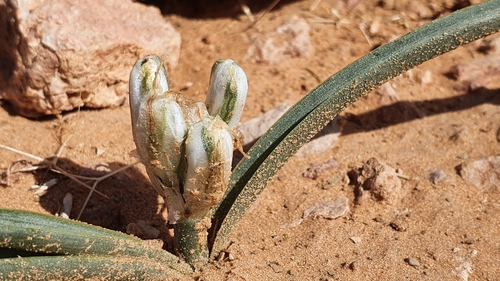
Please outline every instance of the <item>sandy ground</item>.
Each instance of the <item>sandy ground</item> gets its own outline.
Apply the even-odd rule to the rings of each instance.
[[[232,244],[227,250],[231,257],[210,264],[191,277],[203,280],[499,280],[500,248],[500,194],[498,188],[480,189],[463,181],[456,168],[466,160],[499,154],[500,98],[497,90],[470,91],[448,74],[452,66],[489,55],[478,50],[481,43],[474,43],[426,63],[390,81],[395,94],[392,98],[377,90],[360,100],[343,112],[343,130],[339,140],[331,145],[324,153],[292,158],[269,185],[235,230]],[[386,43],[427,22],[425,11],[403,5],[390,9],[382,7],[377,1],[367,1],[351,8],[338,6],[338,1],[322,1],[311,11],[314,1],[283,1],[252,28],[247,29],[251,22],[240,10],[237,1],[227,1],[220,5],[173,9],[166,5],[165,16],[183,36],[180,64],[170,74],[173,89],[182,90],[188,98],[204,100],[211,66],[216,59],[231,57],[246,70],[250,83],[250,91],[242,122],[280,105],[295,103],[320,82],[379,45]],[[63,142],[67,142],[60,156],[59,165],[75,174],[96,174],[96,170],[114,170],[136,161],[129,153],[135,148],[132,138],[128,103],[120,108],[100,110],[84,110],[66,113],[60,118],[29,120],[11,113],[6,103],[0,110],[0,143],[45,158],[55,154]],[[151,187],[142,165],[138,165],[101,182],[97,189],[105,195],[93,194],[80,220],[122,231],[128,223],[140,220],[151,221],[166,236],[166,211],[162,209],[162,200]],[[74,195],[72,218],[77,217],[89,191],[63,176],[41,170],[8,177],[11,185],[0,187],[0,206],[52,214],[58,213],[67,191]],[[343,180],[325,189],[324,180],[339,174],[343,175],[373,157],[401,171],[408,179],[402,179],[402,198],[394,203],[369,199],[354,205],[354,186]],[[247,56],[247,50],[252,43],[267,36],[294,17],[305,20],[309,26],[312,51],[309,56],[287,58],[277,64],[255,61],[255,56]],[[348,215],[332,220],[320,218],[298,222],[307,206],[347,196],[351,210]],[[302,177],[302,170],[332,160],[339,161],[339,167],[327,170],[316,180]],[[0,149],[0,168],[3,172],[20,159],[38,163],[33,159]],[[54,178],[59,179],[59,183],[39,199],[28,187]],[[434,17],[449,14],[448,1],[434,1]],[[430,182],[431,170],[441,170],[446,177],[434,183]],[[270,3],[255,2],[249,7],[256,13]],[[342,20],[332,13],[332,8],[338,12]],[[153,240],[160,248],[162,240]]]

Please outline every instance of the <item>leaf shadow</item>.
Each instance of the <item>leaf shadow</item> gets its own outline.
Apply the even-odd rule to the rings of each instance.
[[[166,221],[162,215],[164,207],[162,202],[148,179],[136,165],[101,181],[97,185],[95,189],[106,196],[94,192],[82,213],[80,221],[117,231],[126,232],[126,228],[129,223],[136,223],[141,220],[149,222],[160,231],[159,237],[164,243],[164,248],[169,249],[170,239]],[[39,198],[39,205],[49,213],[56,214],[61,212],[63,199],[67,193],[71,193],[73,197],[73,207],[69,218],[77,218],[90,191],[89,189],[63,175],[46,170],[39,170],[34,173],[36,181],[39,185],[53,178],[58,178],[57,184],[46,191],[48,192]],[[59,158],[57,165],[69,173],[76,175],[99,177],[126,166],[126,164],[117,162],[103,163],[98,164],[91,168],[82,166],[66,158]],[[94,181],[83,181],[92,187]],[[107,171],[99,171],[99,167],[106,167]]]
[[[481,88],[466,93],[462,95],[453,97],[414,102],[402,101],[396,102],[392,104],[380,107],[359,115],[345,114],[344,117],[347,121],[342,130],[342,135],[346,135],[369,131],[376,130],[430,116],[468,109],[479,105],[488,103],[496,105],[500,105],[500,89],[487,89]]]

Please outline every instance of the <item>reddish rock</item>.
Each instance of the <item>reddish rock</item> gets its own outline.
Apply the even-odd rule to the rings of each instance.
[[[465,162],[460,166],[459,172],[461,177],[467,182],[483,190],[498,189],[500,182],[500,154],[495,156],[489,156],[484,158],[478,159],[472,159]]]
[[[398,204],[402,196],[402,184],[395,170],[395,169],[384,163],[380,162],[375,158],[371,158],[358,170],[350,172],[356,186],[355,191],[356,198],[355,203],[360,204],[363,200],[365,198],[370,196],[376,200],[385,202],[391,204]]]
[[[88,0],[77,1],[59,0],[40,1],[42,0],[18,1],[9,0],[0,2],[0,58],[2,62],[0,69],[0,98],[8,100],[19,114],[30,117],[37,117],[42,115],[55,114],[82,106],[97,108],[122,105],[126,100],[130,70],[136,60],[148,54],[155,53],[161,56],[167,56],[167,66],[171,68],[177,64],[180,49],[181,37],[169,23],[164,20],[158,9],[127,1],[114,0],[97,2]]]
[[[328,219],[334,219],[346,215],[350,211],[348,203],[348,199],[345,197],[341,197],[333,201],[330,201],[318,203],[312,206],[307,208],[303,213],[303,219],[310,218],[317,219],[315,218],[322,217]]]
[[[247,52],[246,58],[254,62],[275,65],[292,58],[303,57],[309,57],[313,52],[313,47],[310,40],[309,31],[309,26],[305,20],[294,17],[289,21],[276,29],[274,32],[256,37],[251,39],[252,42]]]

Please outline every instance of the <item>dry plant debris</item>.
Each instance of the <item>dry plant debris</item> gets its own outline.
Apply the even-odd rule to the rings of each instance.
[[[30,158],[38,161],[39,163],[30,167],[16,170],[20,172],[33,171],[42,169],[46,169],[65,176],[77,183],[89,189],[90,191],[76,219],[79,220],[91,196],[95,192],[102,196],[108,198],[106,195],[96,190],[96,186],[103,180],[123,171],[139,163],[138,161],[106,174],[99,177],[89,177],[72,174],[66,171],[57,165],[58,160],[64,148],[71,137],[69,137],[59,148],[57,152],[54,156],[43,158],[17,149],[1,144],[0,147],[7,150]],[[49,187],[54,185],[57,181],[53,182],[54,179],[36,188],[39,196],[42,196]],[[93,185],[91,186],[83,181],[93,181]]]

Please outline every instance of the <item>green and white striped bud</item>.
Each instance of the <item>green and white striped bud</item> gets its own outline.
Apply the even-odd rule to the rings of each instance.
[[[149,159],[145,165],[149,167],[152,172],[159,177],[166,186],[175,187],[179,186],[178,174],[178,170],[182,155],[183,144],[187,133],[187,127],[181,107],[173,100],[166,97],[151,97],[146,104],[145,109],[147,112],[145,122],[146,127],[143,135],[139,135],[146,138],[139,140],[146,143],[145,151],[138,151],[142,159]]]
[[[237,63],[230,59],[216,61],[212,68],[207,98],[205,103],[209,113],[212,116],[220,116],[222,120],[228,124],[230,128],[235,128],[239,123],[244,107],[248,90],[248,83],[246,75],[242,68]]]
[[[169,91],[167,73],[160,58],[154,54],[137,61],[130,74],[130,101],[133,135],[139,157],[144,165],[154,187],[164,199],[169,213],[168,221],[173,224],[194,219],[194,221],[203,220],[213,207],[219,203],[227,189],[231,172],[232,157],[234,147],[240,148],[237,133],[233,130],[239,122],[247,95],[248,84],[245,72],[231,59],[217,61],[212,69],[209,92],[205,103],[185,99],[180,93]]]
[[[169,90],[168,78],[166,70],[160,58],[156,55],[149,55],[137,61],[131,72],[129,83],[130,107],[131,108],[132,122],[137,119],[140,111],[140,104],[154,94],[160,95]]]
[[[183,111],[175,99],[176,94],[168,91],[168,81],[165,69],[159,57],[152,55],[138,61],[130,73],[130,104],[133,134],[139,157],[145,166],[154,188],[165,200],[169,213],[169,221],[175,222],[184,210],[183,198],[179,188],[179,166],[183,156],[182,152],[188,127],[184,118]]]
[[[184,180],[184,189],[183,196],[185,200],[185,216],[191,218],[202,218],[209,212],[211,208],[219,203],[228,185],[231,172],[231,168],[233,151],[233,139],[232,132],[228,125],[218,116],[214,117],[210,116],[193,125],[189,131],[186,141],[186,174]]]
[[[161,60],[158,56],[152,55],[138,61],[131,72],[130,83],[130,97],[133,133],[138,153],[146,168],[161,179],[165,186],[179,186],[179,181],[177,172],[181,157],[181,150],[187,131],[187,127],[182,110],[178,103],[172,99],[172,95],[168,92],[168,81],[165,69]]]

